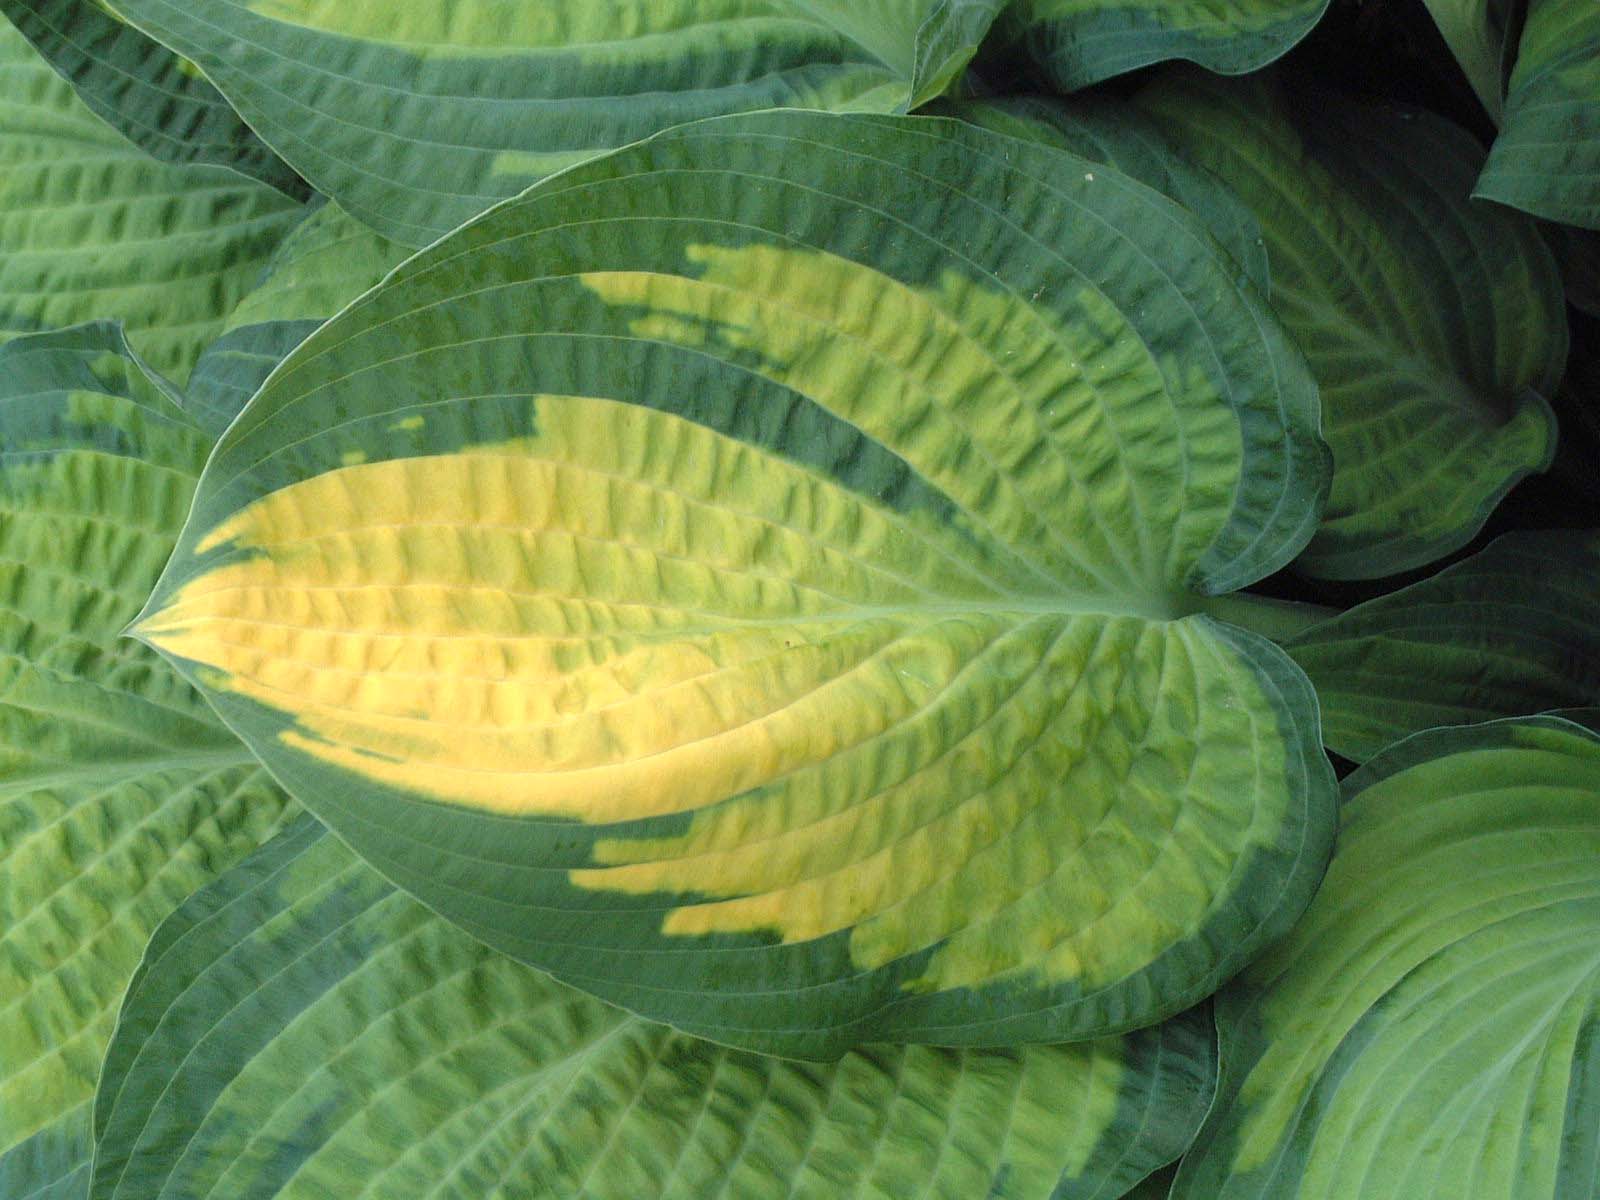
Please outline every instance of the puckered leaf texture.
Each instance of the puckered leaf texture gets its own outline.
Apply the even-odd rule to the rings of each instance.
[[[1194,1150],[1181,1165],[1174,1200],[1581,1200],[1600,1188],[1600,1140],[1593,1114],[1600,1097],[1600,745],[1589,709],[1578,721],[1545,715],[1420,733],[1380,755],[1346,780],[1338,846],[1324,885],[1302,923],[1219,995],[1218,1010],[1224,1088]]]
[[[1327,475],[1313,386],[1301,359],[1202,225],[1155,192],[1100,164],[942,119],[779,113],[692,124],[552,179],[411,259],[294,351],[230,427],[209,465],[181,546],[138,627],[201,687],[280,779],[387,876],[490,943],[625,1007],[729,1044],[825,1058],[868,1039],[987,1045],[1091,1037],[1148,1024],[1199,1001],[1293,921],[1329,850],[1332,786],[1308,683],[1275,645],[1204,615],[1209,601],[1292,560],[1315,525]]]
[[[92,1200],[312,1200],[357,1192],[379,1197],[655,1200],[996,1196],[1019,1200],[1109,1200],[1188,1145],[1215,1089],[1214,1032],[1207,1012],[1190,1013],[1138,1034],[1067,1045],[984,1050],[875,1046],[821,1066],[732,1051],[625,1014],[488,949],[396,890],[310,819],[186,903],[157,933],[124,1005],[95,1106],[99,1145]]]
[[[272,835],[289,802],[197,694],[151,651],[120,636],[167,560],[210,442],[181,412],[165,385],[132,357],[117,327],[100,323],[19,338],[0,348],[0,1196],[80,1200],[89,1147],[88,1108],[120,1000],[152,930],[192,891]]]

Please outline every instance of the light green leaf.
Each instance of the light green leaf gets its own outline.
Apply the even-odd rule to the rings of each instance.
[[[195,68],[113,14],[98,0],[0,0],[0,11],[71,84],[91,110],[148,153],[171,163],[224,165],[261,181],[300,201],[307,197],[306,184],[266,147]]]
[[[787,107],[901,112],[941,91],[968,61],[1003,0],[730,0],[549,0],[536,4],[480,0],[410,0],[405,4],[353,4],[343,0],[218,0],[199,9],[187,0],[117,0],[122,15],[199,66],[267,142],[314,185],[388,238],[419,247],[548,174],[673,125],[706,116]]]
[[[285,784],[392,879],[489,942],[621,1005],[729,1043],[825,1057],[872,1038],[981,1045],[1090,1037],[1147,1024],[1197,1002],[1286,926],[1311,891],[1329,840],[1331,782],[1307,681],[1273,644],[1200,614],[1211,596],[1252,581],[1291,560],[1315,523],[1327,466],[1306,368],[1205,230],[1177,206],[1107,167],[948,120],[782,113],[703,121],[562,174],[414,257],[294,351],[230,428],[211,461],[180,548],[139,627],[205,690]]]
[[[205,349],[185,390],[184,405],[199,424],[217,438],[279,362],[324,321],[374,285],[409,252],[361,224],[330,202],[315,208],[277,249],[259,286],[246,295],[229,316],[220,338]]]
[[[1192,159],[1232,185],[1261,221],[1272,272],[1271,307],[1303,348],[1321,387],[1324,432],[1334,452],[1335,478],[1321,527],[1298,566],[1325,578],[1375,578],[1421,566],[1465,545],[1515,482],[1550,465],[1556,430],[1546,397],[1561,379],[1568,333],[1558,273],[1532,221],[1465,199],[1483,154],[1465,133],[1425,111],[1359,103],[1319,94],[1294,107],[1269,81],[1221,81],[1192,73],[1168,77],[1142,93],[1139,100]]]
[[[1430,731],[1401,742],[1346,779],[1338,846],[1322,888],[1295,932],[1255,963],[1217,998],[1225,1076],[1218,1104],[1179,1171],[1174,1200],[1587,1200],[1600,1189],[1600,935],[1600,738],[1586,725],[1546,716]]]
[[[994,47],[1023,49],[1057,88],[1070,92],[1166,59],[1185,59],[1223,75],[1255,71],[1283,55],[1315,26],[1330,0],[1013,0],[997,26]]]
[[[309,818],[185,904],[157,933],[123,1008],[96,1102],[98,1149],[91,1200],[318,1200],[332,1196],[626,1200],[1003,1196],[1016,1200],[1095,1200],[1116,1196],[1188,1146],[1215,1090],[1214,1032],[1205,1009],[1133,1035],[1082,1043],[989,1050],[871,1046],[824,1066],[732,1051],[622,1013],[483,946],[401,893]]]
[[[1176,155],[1157,127],[1139,111],[1120,101],[1084,96],[1065,101],[1042,97],[1017,97],[995,100],[950,102],[941,109],[948,114],[1006,135],[1041,142],[1111,166],[1164,194],[1195,215],[1243,269],[1265,297],[1270,287],[1268,264],[1261,228],[1254,215],[1221,180]]]
[[[1424,581],[1360,605],[1287,643],[1286,647],[1314,684],[1321,704],[1325,745],[1359,763],[1404,736],[1436,726],[1472,723],[1569,707],[1600,704],[1600,535],[1588,531],[1506,534],[1481,552]]]
[[[1555,221],[1600,230],[1600,5],[1593,0],[1530,0],[1499,132],[1473,194]]]
[[[110,316],[125,321],[134,346],[154,367],[181,382],[297,217],[301,207],[274,190],[225,168],[160,163],[123,139],[88,108],[13,27],[0,20],[0,338]]]
[[[234,737],[217,723],[201,698],[152,652],[120,637],[167,559],[210,443],[178,409],[166,387],[132,358],[117,327],[103,323],[16,339],[0,348],[0,894],[0,1195],[63,1197],[88,1145],[82,1128],[118,1003],[152,929],[197,887],[252,849],[276,828],[287,802]]]

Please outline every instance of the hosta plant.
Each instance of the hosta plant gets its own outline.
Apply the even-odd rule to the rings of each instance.
[[[631,0],[615,3],[0,0],[0,893],[0,1196],[45,1200],[919,1197],[1576,1200],[1597,1194],[1593,842],[1600,815],[1595,255],[1600,77],[1584,0],[1162,4],[1123,0]]]

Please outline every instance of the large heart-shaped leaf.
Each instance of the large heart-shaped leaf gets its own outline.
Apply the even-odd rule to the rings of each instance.
[[[123,139],[88,108],[12,26],[0,20],[0,234],[0,338],[109,316],[124,319],[137,350],[157,369],[181,381],[297,218],[301,207],[273,189],[224,168],[160,163]]]
[[[1600,704],[1600,536],[1591,531],[1506,534],[1478,554],[1412,586],[1365,603],[1290,640],[1285,646],[1313,682],[1321,704],[1324,744],[1344,756],[1362,762],[1404,736],[1436,726],[1462,724],[1568,707]]]
[[[201,1196],[301,1200],[353,1194],[461,1200],[500,1196],[531,1200],[739,1197],[1009,1197],[1015,1200],[1102,1200],[1122,1192],[1188,1146],[1215,1090],[1214,1030],[1204,1010],[1132,1035],[1075,1044],[980,1050],[871,1046],[824,1067],[728,1050],[620,1012],[483,946],[396,890],[310,819],[182,906],[157,932],[124,1005],[97,1096],[94,1200],[198,1200]]]
[[[1140,101],[1193,159],[1230,183],[1260,220],[1272,268],[1271,307],[1303,348],[1321,387],[1325,434],[1334,452],[1335,478],[1321,527],[1298,565],[1309,573],[1332,578],[1373,578],[1421,566],[1466,544],[1517,480],[1550,464],[1556,423],[1547,403],[1565,368],[1567,329],[1559,275],[1532,221],[1466,199],[1483,154],[1467,134],[1423,110],[1363,104],[1322,94],[1297,107],[1269,81],[1226,81],[1189,72],[1170,76],[1140,94]]]
[[[182,398],[187,411],[214,437],[219,436],[277,364],[324,321],[378,281],[409,252],[353,219],[331,202],[315,208],[279,246],[258,286],[245,296],[228,317],[221,336],[203,351]]]
[[[1109,165],[1170,197],[1201,220],[1226,251],[1241,265],[1265,297],[1270,287],[1268,261],[1260,223],[1234,192],[1213,175],[1175,155],[1158,127],[1140,112],[1120,100],[1079,96],[1068,102],[1042,97],[1014,97],[996,100],[965,100],[946,103],[943,110],[960,119],[1015,137],[1042,142]]]
[[[263,138],[316,187],[387,237],[420,246],[553,171],[679,123],[713,115],[785,107],[902,111],[943,91],[969,59],[1003,0],[724,0],[547,0],[536,4],[481,0],[410,0],[402,5],[349,4],[341,0],[227,0],[198,7],[186,0],[118,0],[118,12],[199,66]]]
[[[701,122],[561,175],[410,260],[291,354],[218,444],[181,544],[138,629],[195,679],[280,778],[388,876],[491,943],[630,1008],[731,1043],[825,1057],[869,1038],[968,1044],[1084,1038],[1148,1023],[1200,1000],[1288,924],[1313,887],[1329,842],[1331,785],[1309,685],[1275,645],[1202,615],[1209,600],[1292,559],[1315,522],[1327,465],[1306,368],[1201,225],[1152,191],[1099,164],[946,120],[784,113]]]
[[[1218,996],[1224,1093],[1179,1173],[1174,1200],[1579,1200],[1600,1185],[1600,790],[1600,738],[1590,727],[1554,717],[1533,717],[1420,734],[1399,744],[1347,779],[1338,846],[1324,884],[1301,924]]]
[[[1012,0],[995,33],[995,48],[1021,47],[1054,84],[1064,91],[1073,91],[1150,64],[1172,59],[1190,60],[1212,71],[1234,74],[1257,70],[1281,56],[1313,28],[1328,5],[1328,0]]]
[[[88,1107],[119,1000],[153,928],[198,886],[251,850],[275,829],[287,802],[237,740],[216,722],[202,699],[150,650],[120,638],[169,555],[209,444],[159,382],[133,360],[115,326],[97,324],[16,339],[0,348],[0,1193],[8,1197],[78,1197],[88,1153]]]
[[[1500,129],[1478,182],[1475,194],[1552,220],[1600,230],[1600,5],[1591,0],[1529,0]]]
[[[228,166],[302,200],[306,194],[305,183],[266,147],[197,70],[157,42],[121,20],[97,0],[0,0],[0,11],[73,86],[85,103],[98,115],[146,151],[168,162]]]

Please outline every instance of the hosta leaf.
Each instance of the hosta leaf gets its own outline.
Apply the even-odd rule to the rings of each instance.
[[[219,436],[274,367],[309,334],[351,300],[376,283],[409,252],[356,221],[331,202],[317,207],[280,245],[259,285],[245,296],[229,316],[221,337],[203,352],[184,394],[185,407],[212,436]]]
[[[1502,117],[1504,92],[1503,66],[1507,56],[1507,34],[1515,36],[1516,30],[1508,30],[1506,24],[1509,8],[1520,0],[1424,0],[1430,14],[1488,115],[1498,123]]]
[[[1322,708],[1324,744],[1344,756],[1361,762],[1406,735],[1440,725],[1464,724],[1569,707],[1600,704],[1600,535],[1588,531],[1506,534],[1482,551],[1427,580],[1360,605],[1289,642],[1286,647],[1314,683]]]
[[[171,165],[154,160],[105,125],[10,25],[0,20],[0,338],[107,316],[125,320],[133,344],[154,367],[181,381],[297,217],[301,207],[274,190],[221,167]]]
[[[1478,180],[1475,194],[1555,221],[1600,230],[1600,5],[1591,0],[1530,0],[1499,132]]]
[[[675,124],[711,115],[784,107],[896,111],[933,98],[968,61],[1003,0],[733,0],[569,0],[508,4],[493,0],[413,0],[401,5],[322,0],[225,0],[199,8],[185,0],[118,0],[119,12],[199,66],[260,134],[316,187],[389,238],[418,247],[554,171]]]
[[[85,103],[98,115],[150,154],[173,163],[199,163],[229,167],[270,185],[297,199],[305,199],[305,183],[266,147],[195,68],[135,28],[120,20],[98,0],[0,0],[0,11],[73,86]]]
[[[67,1197],[85,1151],[88,1105],[119,1000],[153,928],[194,889],[253,848],[275,828],[287,801],[196,694],[154,653],[118,635],[137,610],[168,556],[210,443],[185,418],[163,385],[131,358],[119,330],[105,323],[16,339],[0,348],[0,1195]]]
[[[92,1200],[313,1200],[347,1194],[463,1200],[500,1196],[531,1200],[700,1200],[705,1197],[1003,1197],[1070,1200],[1114,1197],[1188,1146],[1215,1090],[1214,1032],[1203,1010],[1136,1034],[1081,1043],[982,1050],[877,1045],[822,1066],[728,1050],[623,1013],[486,948],[394,888],[310,820],[185,904],[158,932],[123,1009],[96,1103],[98,1150]]]
[[[1230,189],[1205,170],[1192,166],[1173,153],[1157,126],[1124,102],[1093,97],[1078,97],[1066,102],[1042,97],[1016,97],[997,100],[966,100],[948,103],[943,110],[963,120],[1012,136],[1042,142],[1109,165],[1170,197],[1201,220],[1265,296],[1270,286],[1266,251],[1259,222]]]
[[[1590,316],[1600,318],[1600,231],[1578,229],[1570,226],[1543,223],[1540,228],[1561,269],[1568,303]]]
[[[1417,734],[1347,778],[1338,845],[1323,887],[1296,931],[1246,970],[1217,1000],[1224,1073],[1223,1095],[1179,1172],[1174,1200],[1578,1200],[1600,1189],[1600,1137],[1593,1117],[1600,1093],[1600,737],[1584,726],[1549,716]]]
[[[871,1038],[970,1044],[1083,1038],[1148,1023],[1201,999],[1289,921],[1314,884],[1328,839],[1330,781],[1308,684],[1275,645],[1199,614],[1208,596],[1254,580],[1292,558],[1314,522],[1327,467],[1305,368],[1203,229],[1180,209],[1107,167],[947,120],[784,113],[700,122],[561,175],[410,260],[291,354],[218,444],[181,545],[138,630],[182,666],[288,786],[386,874],[489,942],[625,1006],[731,1043],[824,1057]]]
[[[1141,93],[1141,102],[1193,159],[1230,183],[1260,219],[1272,271],[1271,306],[1303,348],[1322,389],[1324,431],[1334,454],[1334,482],[1321,527],[1299,564],[1308,573],[1331,578],[1373,578],[1421,566],[1466,544],[1516,481],[1547,466],[1554,447],[1555,420],[1544,398],[1560,382],[1568,338],[1559,277],[1533,223],[1466,198],[1482,155],[1468,135],[1425,111],[1368,105],[1321,94],[1296,110],[1269,82],[1217,80],[1194,73],[1169,78]]]
[[[1281,56],[1312,29],[1328,5],[1328,0],[1012,0],[996,31],[996,46],[1020,45],[1057,88],[1070,92],[1162,60],[1190,60],[1212,71],[1231,75],[1256,70]]]

